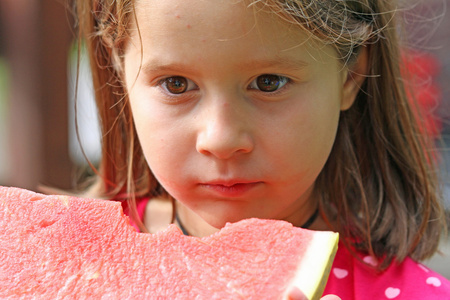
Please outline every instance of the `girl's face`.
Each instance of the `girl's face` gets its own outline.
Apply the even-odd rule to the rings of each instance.
[[[349,107],[354,99],[345,92],[347,72],[342,66],[333,48],[313,41],[307,34],[273,14],[254,6],[248,7],[242,1],[216,1],[150,0],[137,2],[136,12],[139,31],[134,27],[124,56],[125,78],[136,127],[145,156],[154,175],[170,194],[198,217],[218,229],[228,222],[250,217],[284,219],[296,225],[303,223],[318,206],[312,192],[315,180],[326,162],[334,142],[340,111]]]

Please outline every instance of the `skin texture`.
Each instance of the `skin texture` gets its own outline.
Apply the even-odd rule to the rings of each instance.
[[[124,55],[125,79],[137,131],[148,163],[156,178],[176,200],[180,217],[190,234],[200,236],[206,235],[231,222],[251,217],[281,219],[299,226],[309,218],[318,206],[313,191],[314,183],[328,158],[335,138],[340,112],[350,107],[354,100],[356,82],[351,80],[333,48],[312,40],[310,36],[272,14],[238,1],[209,1],[151,0],[135,4],[140,37],[135,24]],[[278,78],[281,83],[279,88],[272,92],[261,91],[257,79]],[[175,84],[180,82],[184,84],[181,88]]]

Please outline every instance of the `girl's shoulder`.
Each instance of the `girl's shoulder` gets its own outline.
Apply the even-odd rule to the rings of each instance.
[[[324,295],[331,294],[335,294],[346,300],[355,299],[394,299],[398,300],[403,299],[450,299],[450,281],[423,265],[409,258],[400,263],[393,262],[387,269],[381,272],[376,270],[368,265],[376,266],[377,262],[373,257],[365,255],[361,253],[358,254],[363,262],[352,256],[341,242],[334,261]]]

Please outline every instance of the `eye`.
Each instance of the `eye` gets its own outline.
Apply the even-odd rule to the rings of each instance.
[[[284,86],[285,84],[289,82],[289,78],[283,76],[272,74],[264,74],[259,76],[254,80],[250,83],[250,88],[259,90],[263,92],[274,92],[278,90]]]
[[[161,86],[168,92],[171,94],[181,94],[185,92],[196,88],[197,87],[195,83],[194,83],[190,80],[184,77],[178,76],[172,76],[174,77],[169,77],[165,78],[160,81]]]

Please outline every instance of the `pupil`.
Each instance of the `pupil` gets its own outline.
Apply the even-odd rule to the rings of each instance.
[[[168,91],[174,94],[179,94],[185,92],[187,88],[187,81],[185,78],[181,77],[171,77],[167,79],[167,83],[166,83]]]
[[[271,92],[277,90],[280,84],[280,80],[279,76],[275,75],[263,75],[259,77],[258,76],[257,82],[258,88],[262,91]]]

